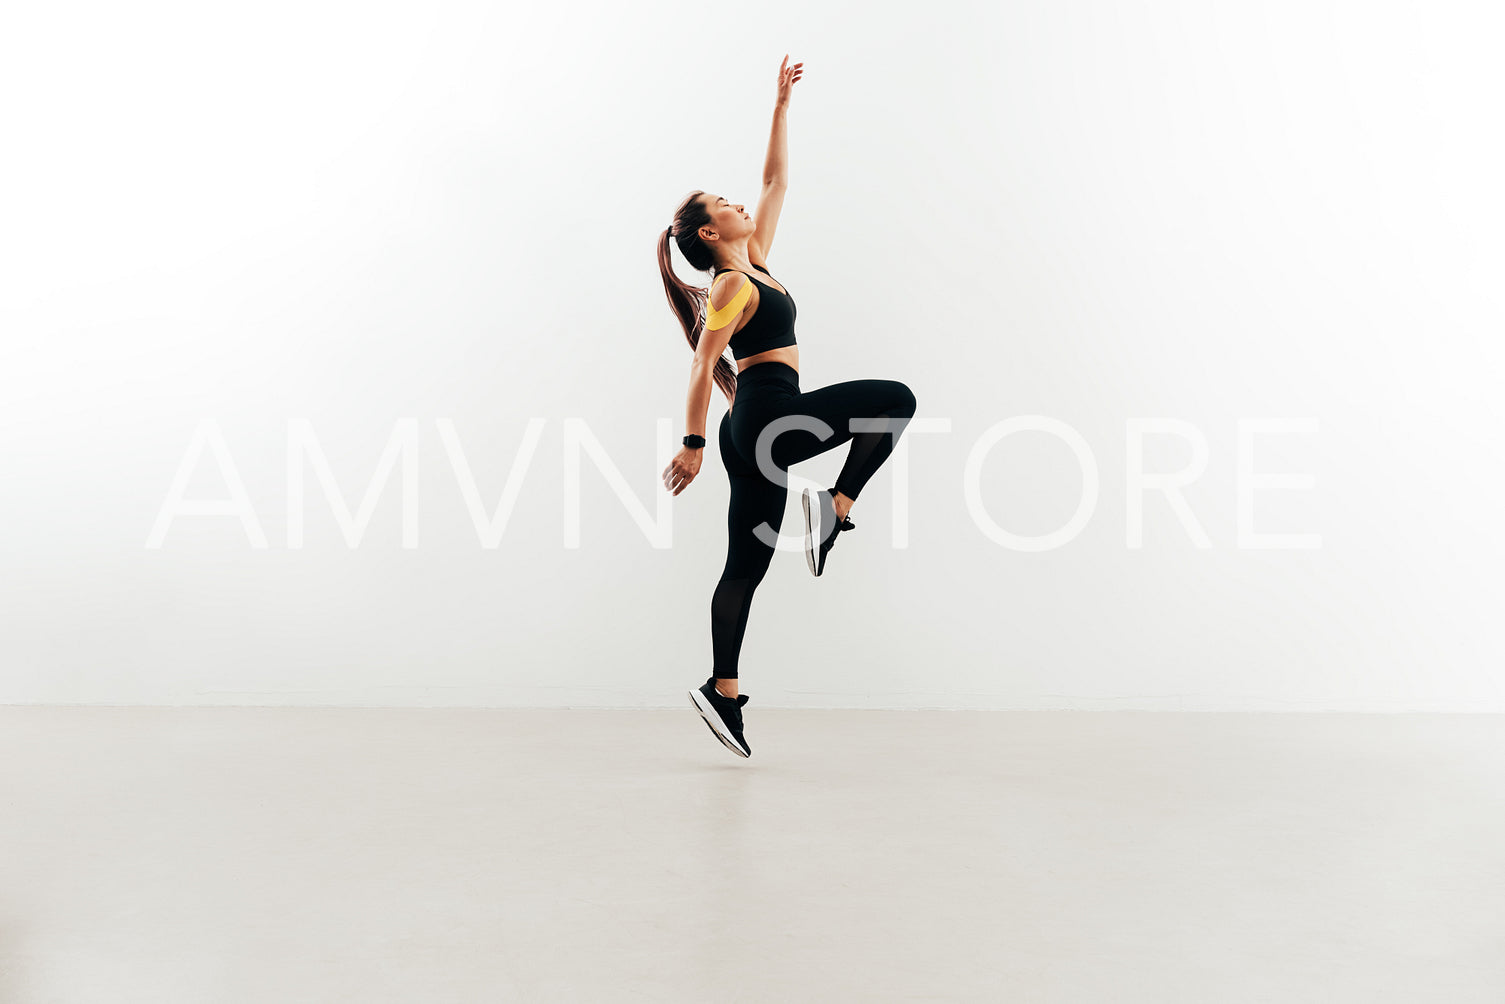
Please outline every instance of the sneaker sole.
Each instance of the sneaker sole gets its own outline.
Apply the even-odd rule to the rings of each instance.
[[[819,576],[816,564],[816,548],[811,506],[811,491],[807,487],[802,494],[802,502],[806,526],[805,541],[805,550],[807,558],[807,564],[812,575]]]
[[[720,718],[702,693],[697,689],[688,692],[692,706],[700,715],[717,739],[742,758],[750,758],[750,753],[741,747],[725,728]]]

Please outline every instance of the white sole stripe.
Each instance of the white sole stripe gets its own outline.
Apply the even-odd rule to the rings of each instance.
[[[813,518],[811,507],[811,491],[807,487],[802,494],[802,501],[806,525],[805,542],[805,548],[809,570],[814,575],[818,575],[816,567],[816,547],[815,542],[818,538],[818,528],[814,524],[819,520],[819,512],[818,505]]]

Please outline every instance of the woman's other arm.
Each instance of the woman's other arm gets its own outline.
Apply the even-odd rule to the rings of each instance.
[[[686,433],[705,437],[707,414],[714,384],[714,370],[735,331],[753,290],[751,280],[739,273],[728,273],[713,283],[707,306],[707,323],[700,336],[691,365],[685,427]],[[694,480],[701,466],[704,448],[682,446],[662,475],[667,489],[677,495]]]

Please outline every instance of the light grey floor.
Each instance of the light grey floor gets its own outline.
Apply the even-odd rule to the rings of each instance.
[[[809,711],[747,709],[752,760],[734,758],[686,705],[683,711],[622,711],[0,708],[0,1000],[8,1004],[579,1001],[1488,1002],[1505,1002],[1505,716]]]

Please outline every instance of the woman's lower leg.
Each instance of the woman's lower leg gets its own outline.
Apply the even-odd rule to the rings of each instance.
[[[770,565],[775,548],[760,537],[759,528],[766,525],[776,536],[781,526],[788,490],[787,483],[767,480],[732,449],[727,448],[722,461],[728,465],[730,489],[726,562],[711,601],[712,674],[718,693],[731,698],[737,697],[740,652],[753,598]]]

